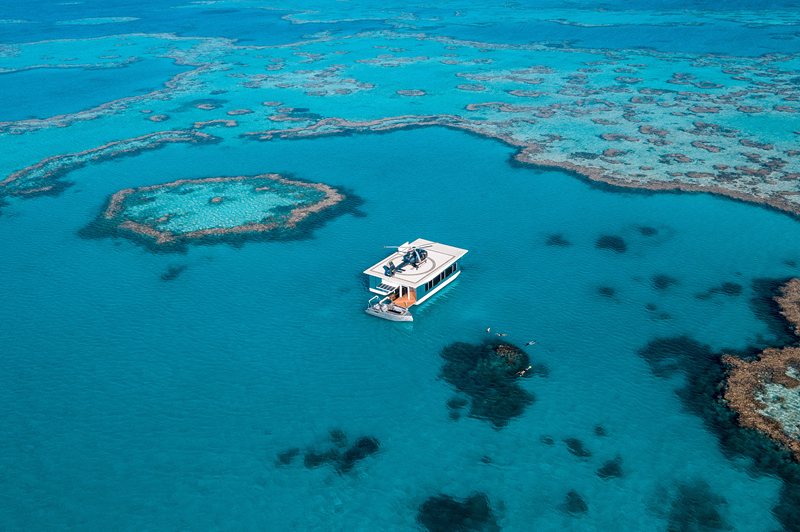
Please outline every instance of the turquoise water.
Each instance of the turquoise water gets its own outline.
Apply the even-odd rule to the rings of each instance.
[[[511,160],[516,150],[496,140],[441,127],[260,142],[238,135],[270,127],[263,101],[280,101],[325,116],[396,116],[416,105],[443,108],[458,100],[451,85],[473,82],[416,69],[406,78],[387,67],[385,77],[374,75],[378,90],[322,100],[272,86],[242,90],[239,77],[193,78],[165,100],[137,102],[116,113],[20,133],[1,132],[3,177],[50,156],[78,152],[157,131],[188,129],[194,121],[227,118],[241,121],[240,127],[205,129],[223,140],[199,146],[181,143],[100,160],[62,175],[71,185],[58,195],[23,199],[7,196],[0,217],[0,424],[0,522],[3,530],[420,530],[416,512],[427,498],[443,494],[461,498],[484,492],[502,530],[724,530],[751,531],[798,530],[800,523],[775,517],[785,481],[745,456],[722,452],[719,435],[700,417],[689,413],[676,392],[684,383],[682,374],[658,378],[638,352],[653,339],[688,336],[716,350],[762,347],[785,342],[753,307],[759,281],[800,275],[800,223],[785,213],[705,194],[642,193],[599,186],[569,173],[524,166]],[[274,173],[341,188],[361,200],[355,211],[323,218],[288,240],[193,246],[184,253],[157,253],[128,239],[81,237],[116,191],[189,179]],[[546,365],[550,373],[518,381],[537,399],[503,429],[467,416],[452,421],[446,402],[457,392],[440,377],[443,346],[492,339],[496,333],[525,348],[533,363]],[[387,256],[383,248],[421,237],[468,249],[460,277],[431,301],[415,308],[411,325],[378,320],[362,312],[370,295],[361,271]],[[305,468],[303,454],[326,449],[333,429],[343,430],[351,443],[363,435],[377,438],[381,448],[342,474],[330,465]],[[414,89],[426,81],[436,88],[435,100],[415,104],[396,95],[395,85]],[[190,105],[214,90],[229,90],[220,113]],[[373,16],[368,5],[317,14],[320,20]],[[587,512],[574,516],[561,507],[572,489],[587,502]],[[163,125],[144,120],[141,110],[162,107],[176,115]],[[596,471],[619,455],[624,476],[602,480]],[[128,8],[99,13],[89,6],[69,19],[131,15]],[[179,41],[176,53],[204,55],[203,43]],[[573,456],[564,440],[578,437],[592,456]],[[741,293],[701,296],[725,283],[741,285]],[[246,23],[234,13],[217,13],[231,31]],[[784,122],[770,142],[791,144]],[[608,236],[621,238],[624,248],[597,247]],[[217,59],[230,66],[242,57],[217,51]],[[278,456],[294,447],[301,453],[284,465]],[[93,41],[82,41],[75,48],[91,56]],[[254,108],[253,114],[229,116],[227,110]],[[442,23],[444,34],[460,31],[450,20]],[[559,26],[582,38],[580,26]],[[82,110],[97,105],[87,93]],[[563,130],[580,142],[580,130]]]
[[[739,530],[774,530],[770,509],[780,482],[751,474],[723,457],[699,418],[683,413],[671,383],[653,377],[636,350],[652,337],[688,334],[714,346],[743,347],[770,333],[747,306],[752,279],[797,274],[781,261],[800,257],[797,222],[782,214],[704,195],[651,195],[606,193],[562,173],[511,167],[503,145],[439,128],[387,135],[191,149],[178,145],[118,162],[110,175],[99,165],[74,172],[75,188],[60,198],[42,198],[35,216],[27,203],[16,204],[3,222],[4,364],[3,391],[5,498],[2,520],[14,528],[119,528],[184,528],[414,529],[414,509],[425,497],[442,490],[461,497],[478,488],[504,507],[502,523],[509,530],[531,525],[548,531],[587,524],[601,531],[660,522],[650,511],[658,487],[685,479],[704,479],[729,502],[724,517]],[[288,168],[310,180],[342,184],[364,196],[363,217],[342,216],[315,232],[312,240],[192,249],[184,256],[156,256],[127,241],[83,240],[76,236],[112,191],[132,185],[130,177],[153,167],[170,168],[170,179],[206,172],[255,173]],[[440,348],[453,341],[480,341],[488,326],[519,344],[536,339],[528,354],[550,367],[550,377],[523,381],[538,400],[500,432],[481,420],[449,421],[445,402],[455,391],[438,379]],[[469,248],[462,276],[435,301],[420,307],[411,326],[379,321],[361,312],[369,296],[359,273],[384,255],[380,246],[420,235]],[[329,468],[276,467],[276,456],[288,448],[318,446],[332,428],[379,438],[382,450],[344,477]],[[576,489],[589,501],[590,515],[577,523],[556,510],[568,489]],[[694,296],[727,280],[744,285],[743,295],[699,300]],[[620,453],[626,478],[603,482],[593,472]],[[585,462],[567,453],[561,438],[582,438],[594,456]],[[629,244],[625,254],[594,247],[602,234],[620,235]],[[663,294],[651,286],[652,275],[667,274],[679,281]],[[175,281],[163,282],[159,275],[174,264],[189,266]],[[571,246],[545,246],[547,236],[562,233]],[[599,285],[616,289],[613,300],[596,293]],[[648,302],[672,317],[656,320]],[[643,237],[637,226],[657,228],[656,236]],[[610,435],[598,439],[591,430],[599,423]],[[543,434],[557,439],[552,447],[539,442]]]

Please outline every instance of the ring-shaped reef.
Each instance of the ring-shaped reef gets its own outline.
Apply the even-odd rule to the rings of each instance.
[[[184,179],[163,184],[121,190],[111,196],[103,211],[92,224],[82,230],[81,235],[85,237],[120,236],[130,238],[155,251],[184,251],[188,243],[203,243],[210,244],[224,242],[238,243],[254,239],[266,239],[278,240],[302,237],[317,224],[351,209],[360,202],[355,196],[325,184],[286,178],[278,174],[263,174],[254,176],[216,177],[201,179]]]

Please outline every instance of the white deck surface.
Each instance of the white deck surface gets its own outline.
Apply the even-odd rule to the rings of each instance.
[[[393,261],[395,266],[399,266],[406,251],[398,251],[370,268],[364,271],[365,274],[382,279],[390,284],[417,287],[426,283],[463,256],[468,250],[458,248],[422,239],[418,239],[406,245],[411,247],[430,246],[425,248],[428,253],[428,259],[417,269],[409,265],[404,267],[404,273],[396,273],[393,277],[389,277],[384,274],[384,266]]]

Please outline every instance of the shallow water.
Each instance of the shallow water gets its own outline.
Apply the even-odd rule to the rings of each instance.
[[[705,194],[642,193],[597,186],[568,173],[512,164],[513,149],[496,141],[436,126],[388,133],[257,142],[214,128],[224,141],[199,147],[178,143],[77,168],[63,177],[73,184],[58,196],[8,199],[0,217],[0,338],[0,472],[0,520],[8,530],[417,530],[416,512],[424,500],[441,493],[460,498],[483,491],[504,530],[664,530],[692,522],[692,507],[681,506],[681,494],[706,501],[734,531],[774,531],[782,526],[773,515],[782,480],[758,472],[747,459],[728,459],[702,419],[686,412],[676,393],[683,377],[658,378],[637,352],[653,339],[686,335],[718,350],[770,345],[782,341],[752,307],[756,281],[800,274],[800,224],[787,214]],[[331,218],[288,240],[193,246],[185,253],[155,253],[131,239],[80,237],[118,190],[188,179],[273,173],[340,187],[362,200],[355,211]],[[477,343],[498,334],[525,348],[533,363],[545,363],[550,374],[519,381],[537,400],[503,429],[465,415],[453,422],[446,404],[457,392],[441,378],[441,348],[455,341]],[[369,297],[362,271],[386,256],[381,245],[396,245],[420,237],[468,249],[460,278],[433,299],[414,309],[414,324],[385,323],[362,312]],[[14,136],[13,146],[29,146],[30,152],[3,154],[9,173],[51,155],[70,153],[169,127],[147,123],[134,105],[130,112]],[[332,465],[306,469],[303,454],[328,448],[331,429],[341,429],[351,444],[361,436],[376,437],[381,448],[341,475]],[[179,102],[144,102],[141,106],[169,105],[183,125],[212,116],[184,102],[195,96],[190,87]],[[273,88],[248,96],[229,92],[223,111],[280,99]],[[367,98],[324,103],[326,116],[344,116],[342,110],[385,103]],[[589,511],[576,517],[561,507],[573,489],[586,501]],[[596,471],[619,455],[623,477],[602,479]],[[575,456],[564,440],[577,437],[591,456]],[[293,447],[301,452],[286,466],[277,457]],[[218,13],[232,29],[243,23],[232,13]],[[741,285],[741,292],[724,293],[723,283]],[[247,125],[255,130],[265,117],[255,114]],[[87,94],[82,109],[96,105]]]

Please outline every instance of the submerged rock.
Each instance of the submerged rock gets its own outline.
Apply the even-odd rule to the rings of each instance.
[[[500,528],[492,511],[487,496],[482,493],[477,493],[462,501],[444,494],[426,499],[419,508],[416,521],[430,532],[498,532]]]
[[[505,344],[493,340],[478,344],[471,344],[460,342],[448,345],[442,350],[441,355],[445,362],[442,368],[441,377],[471,399],[469,415],[489,421],[497,428],[502,428],[514,417],[521,415],[527,405],[533,402],[534,396],[519,386],[520,373],[530,367],[528,355],[516,346]]]

